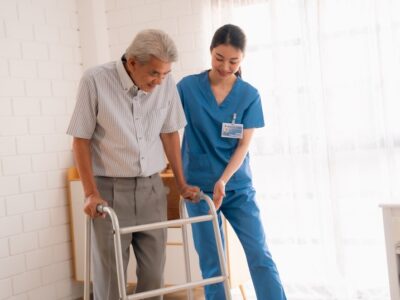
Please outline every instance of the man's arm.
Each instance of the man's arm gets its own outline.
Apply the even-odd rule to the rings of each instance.
[[[106,202],[101,198],[96,185],[93,174],[92,167],[91,155],[90,146],[90,140],[81,138],[74,137],[73,142],[73,148],[75,163],[77,167],[82,184],[83,185],[84,193],[86,199],[84,207],[84,212],[93,218],[100,215],[96,210],[97,204],[106,204]]]
[[[163,145],[165,153],[170,164],[178,187],[178,189],[183,198],[188,199],[195,200],[196,196],[199,191],[198,187],[189,186],[186,182],[183,174],[181,153],[180,146],[180,139],[178,131],[168,133],[161,133],[160,135]]]

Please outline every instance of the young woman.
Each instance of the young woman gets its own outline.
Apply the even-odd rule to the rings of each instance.
[[[258,300],[281,300],[286,298],[275,264],[268,249],[252,182],[248,150],[254,129],[264,126],[263,114],[259,92],[252,86],[241,79],[240,65],[244,56],[246,37],[242,30],[237,26],[229,24],[221,27],[215,33],[210,46],[212,61],[212,68],[199,74],[187,76],[177,84],[188,123],[184,133],[182,149],[185,176],[190,184],[198,186],[212,198],[218,211],[221,229],[221,212],[225,216],[238,236],[246,254],[248,264]],[[209,278],[220,274],[217,251],[211,222],[192,224],[195,246],[198,253],[203,277]],[[225,296],[222,283],[205,287],[206,300],[224,300]],[[190,217],[208,214],[208,205],[204,201],[187,205]]]

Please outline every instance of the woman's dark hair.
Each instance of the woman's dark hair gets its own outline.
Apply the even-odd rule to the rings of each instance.
[[[246,46],[246,37],[242,29],[235,25],[230,24],[226,24],[221,27],[215,32],[210,45],[210,52],[216,47],[220,45],[230,45],[240,50],[244,53]],[[241,68],[235,73],[236,76],[241,77]]]

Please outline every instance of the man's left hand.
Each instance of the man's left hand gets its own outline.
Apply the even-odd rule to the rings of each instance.
[[[199,202],[200,199],[199,198],[200,188],[196,186],[186,185],[182,186],[184,187],[179,188],[180,193],[183,198],[186,199],[187,199],[193,202]]]

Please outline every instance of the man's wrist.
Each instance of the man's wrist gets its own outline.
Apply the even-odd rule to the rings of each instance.
[[[184,183],[178,184],[177,185],[179,191],[182,191],[186,189],[188,185],[187,184],[185,181]]]
[[[86,195],[85,196],[86,199],[89,199],[93,197],[99,196],[99,193],[97,192],[93,192],[89,193]]]

